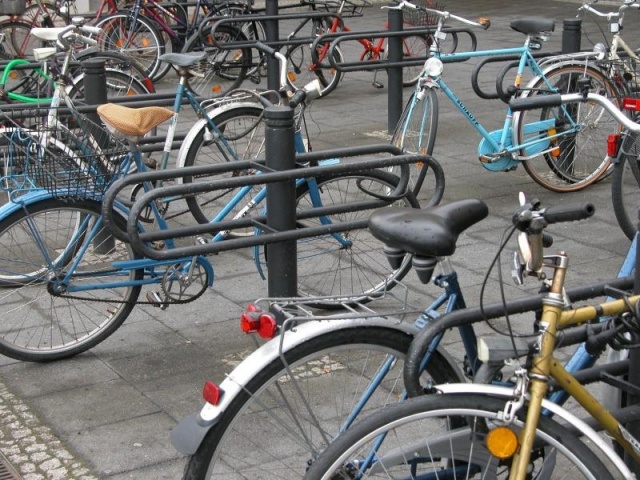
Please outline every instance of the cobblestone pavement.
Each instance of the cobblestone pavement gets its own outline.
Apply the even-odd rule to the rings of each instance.
[[[76,458],[52,431],[50,427],[43,424],[27,404],[11,393],[6,386],[0,384],[0,450],[24,480],[97,480],[87,465]]]
[[[168,436],[175,423],[201,407],[201,386],[206,379],[221,379],[253,344],[238,330],[238,318],[247,302],[266,295],[266,284],[259,279],[248,251],[222,253],[215,257],[216,285],[195,303],[162,311],[146,305],[137,307],[123,325],[109,339],[85,353],[69,360],[45,364],[22,363],[0,355],[0,450],[26,479],[65,479],[152,480],[180,478],[186,461],[170,444]],[[453,260],[469,305],[477,305],[483,278],[505,225],[513,211],[519,190],[538,197],[547,204],[590,200],[596,205],[596,214],[592,221],[559,226],[553,230],[558,243],[573,254],[569,281],[576,285],[614,277],[628,246],[613,217],[608,181],[574,194],[556,195],[535,185],[522,170],[506,173],[493,173],[482,168],[477,160],[476,149],[479,139],[447,101],[441,100],[435,156],[442,164],[446,175],[445,201],[471,197],[480,198],[490,206],[489,218],[463,235]],[[372,72],[348,73],[336,91],[315,103],[307,116],[315,150],[387,142],[387,91],[371,88]],[[471,17],[489,16],[493,22],[490,31],[477,33],[480,48],[520,44],[522,37],[509,28],[510,19],[525,15],[549,16],[557,20],[556,33],[544,51],[559,51],[562,18],[575,17],[576,3],[554,0],[470,0],[461,3],[443,1],[455,13]],[[505,106],[497,100],[479,100],[472,90],[469,81],[472,64],[449,65],[448,83],[486,126],[502,127]],[[361,18],[347,19],[351,29],[371,31],[383,25],[386,14],[375,5]],[[426,291],[412,276],[411,294],[423,300]],[[173,91],[175,79],[169,77],[158,85],[162,91]],[[637,20],[630,15],[625,33],[639,32]],[[486,292],[486,302],[498,301],[499,293],[497,287]],[[506,284],[507,295],[524,294],[522,289]],[[454,356],[462,351],[460,344],[446,344]],[[358,52],[345,52],[348,58],[356,58]],[[486,83],[494,82],[489,71]],[[378,75],[384,84],[385,74]]]

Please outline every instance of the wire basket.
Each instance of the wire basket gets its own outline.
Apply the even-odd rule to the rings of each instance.
[[[106,130],[83,115],[76,112],[69,114],[60,113],[51,124],[47,119],[47,111],[39,110],[23,120],[12,120],[4,115],[0,129],[0,163],[3,169],[0,179],[0,188],[9,193],[12,198],[31,190],[42,189],[49,191],[54,197],[74,199],[83,198],[101,199],[107,189],[128,167],[129,149],[125,144],[114,137]]]
[[[419,26],[429,26],[437,24],[437,16],[430,13],[417,10],[405,10],[403,12],[403,16],[404,22],[410,25],[418,27]],[[443,5],[438,4],[435,0],[416,0],[411,3],[419,6],[439,10],[443,10]]]

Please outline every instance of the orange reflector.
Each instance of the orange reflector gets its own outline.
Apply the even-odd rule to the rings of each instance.
[[[295,73],[291,71],[292,72],[287,72],[287,76],[290,82],[295,83],[296,79],[296,77]]]
[[[559,147],[558,147],[551,149],[551,155],[555,157],[559,157],[561,152]],[[557,132],[555,128],[552,128],[547,131],[547,135],[550,137],[554,136],[558,133]],[[550,140],[551,144],[556,144],[557,142],[557,138],[553,138]]]
[[[221,389],[214,383],[208,380],[204,383],[203,392],[204,400],[213,405],[217,405],[223,393]]]
[[[621,141],[621,134],[610,134],[607,139],[607,155],[611,157],[617,157]]]
[[[143,38],[141,42],[142,46],[146,48],[148,48],[150,44],[149,45],[149,40],[147,38]]]
[[[221,92],[222,91],[222,87],[219,85],[213,85],[211,88],[211,92],[217,94]]]
[[[518,449],[518,439],[516,434],[509,427],[497,427],[489,432],[485,440],[485,443],[490,453],[497,458],[502,459],[506,459],[512,457]]]

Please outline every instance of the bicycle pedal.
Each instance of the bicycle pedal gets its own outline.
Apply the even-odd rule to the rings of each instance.
[[[381,89],[384,88],[384,85],[379,82],[375,81],[372,84],[373,87],[377,89]]]
[[[148,158],[144,160],[145,166],[151,169],[157,169],[158,163],[156,159],[150,158]]]
[[[168,306],[168,303],[164,302],[158,292],[152,291],[153,292],[148,292],[146,295],[147,301],[155,307],[157,307],[161,309],[162,310],[166,310]]]

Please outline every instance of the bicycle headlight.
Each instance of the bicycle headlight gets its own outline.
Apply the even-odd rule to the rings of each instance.
[[[437,77],[441,75],[443,71],[443,64],[441,60],[434,57],[430,57],[432,58],[427,59],[424,65],[424,70],[426,74],[432,77]]]
[[[607,56],[607,51],[606,46],[602,43],[598,43],[594,45],[593,50],[596,55],[596,60],[601,61],[599,60],[603,60]]]

